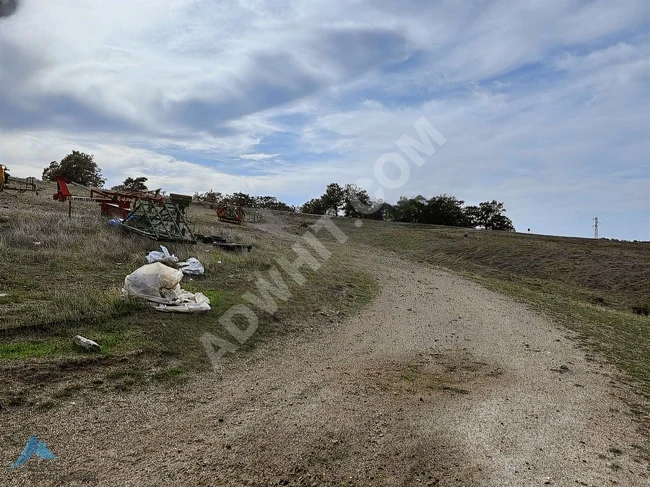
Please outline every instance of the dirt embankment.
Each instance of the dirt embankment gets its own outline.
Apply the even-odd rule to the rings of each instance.
[[[629,415],[611,368],[587,358],[566,333],[523,306],[448,273],[382,256],[369,256],[367,264],[381,280],[382,293],[365,311],[323,332],[314,332],[269,344],[225,371],[224,379],[209,373],[177,390],[75,399],[53,412],[3,414],[0,435],[0,465],[13,463],[30,433],[36,433],[59,458],[55,461],[31,460],[17,470],[0,469],[1,485],[60,485],[64,478],[68,485],[225,485],[494,486],[552,485],[567,486],[649,485],[649,464],[641,458],[647,442]]]

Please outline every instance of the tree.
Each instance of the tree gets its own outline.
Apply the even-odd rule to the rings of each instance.
[[[255,203],[254,207],[275,210],[295,212],[295,208],[283,202],[279,201],[276,197],[266,196],[254,196]]]
[[[313,214],[323,215],[326,213],[327,209],[323,203],[322,198],[315,198],[303,204],[300,208],[300,212],[304,213]]]
[[[43,181],[54,180],[54,176],[57,171],[58,171],[60,167],[58,162],[54,161],[51,161],[49,166],[43,170],[42,179]]]
[[[470,228],[474,228],[478,227],[478,218],[479,210],[477,206],[470,205],[463,208],[464,216],[465,214],[465,219],[467,224],[466,226]]]
[[[342,212],[344,216],[356,218],[372,218],[381,219],[383,214],[382,209],[382,204],[374,205],[366,190],[354,184],[346,184],[343,188],[337,183],[330,183],[326,188],[325,193],[319,198],[312,199],[301,206],[300,211],[304,213],[338,215]],[[372,213],[365,213],[369,209],[373,209]]]
[[[330,183],[321,197],[312,199],[300,207],[300,212],[315,214],[342,214],[346,217],[384,219],[401,222],[428,224],[473,228],[480,226],[487,229],[513,231],[514,227],[510,219],[503,214],[506,211],[503,204],[496,201],[484,202],[477,206],[464,206],[465,202],[452,195],[444,194],[435,196],[428,199],[421,195],[411,198],[401,196],[394,206],[382,201],[373,202],[365,189],[353,184],[347,184],[343,187],[336,183]],[[273,201],[271,197],[258,198],[259,201],[266,199]],[[375,210],[370,214],[366,212],[368,208]]]
[[[215,203],[220,204],[223,200],[224,196],[219,192],[215,192],[212,190],[204,193],[200,193],[196,192],[193,197],[194,200],[202,202]]]
[[[238,206],[252,208],[260,208],[276,210],[296,212],[296,208],[285,203],[272,196],[253,196],[243,193],[224,194],[210,190],[210,191],[203,193],[196,192],[193,197],[194,201],[213,203],[210,207],[233,206]]]
[[[224,204],[241,207],[255,207],[256,203],[255,198],[246,193],[236,192],[231,195],[227,195],[224,199]]]
[[[43,170],[43,180],[54,180],[54,176],[61,176],[82,185],[91,186],[102,187],[105,181],[101,176],[101,171],[96,162],[94,162],[94,156],[74,150],[58,163],[52,161],[48,167]]]
[[[396,221],[398,214],[396,206],[388,203],[383,203],[381,209],[382,219],[390,221]]]
[[[506,212],[503,203],[493,200],[490,202],[481,202],[478,207],[474,206],[466,208],[466,212],[473,218],[473,226],[478,226],[490,230],[514,231],[515,229],[510,219],[502,214]]]
[[[327,187],[325,192],[321,198],[322,202],[326,210],[331,210],[337,216],[340,209],[341,210],[344,205],[345,191],[339,184],[335,183],[330,183]]]
[[[423,213],[423,218],[424,222],[431,224],[451,226],[460,226],[462,227],[471,226],[471,223],[466,214],[463,207],[464,202],[451,195],[442,194],[431,198],[427,201],[426,208]]]
[[[397,203],[391,208],[392,216],[394,221],[416,223],[428,223],[425,219],[427,200],[421,194],[414,198],[408,198],[404,196],[401,196]]]
[[[121,185],[118,185],[111,188],[113,191],[132,192],[136,193],[139,192],[144,192],[149,191],[145,183],[149,179],[145,177],[132,178],[128,176]]]
[[[370,210],[373,205],[371,199],[366,190],[354,184],[346,184],[343,191],[343,210],[344,216],[357,218],[369,216],[369,213],[362,211],[366,209]],[[374,208],[373,214],[380,209],[379,208]]]

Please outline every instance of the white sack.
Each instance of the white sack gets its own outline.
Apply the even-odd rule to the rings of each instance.
[[[137,297],[147,299],[152,297],[157,298],[174,299],[180,290],[179,284],[183,276],[181,271],[157,262],[158,263],[149,264],[142,266],[132,273],[126,276],[123,291],[123,295],[127,297]]]
[[[204,273],[204,267],[197,258],[191,257],[185,262],[181,262],[177,264],[177,265],[185,275],[192,275],[190,276],[203,275]]]
[[[184,313],[208,311],[211,309],[209,299],[201,293],[195,293],[193,302],[183,302],[179,304],[170,306],[169,305],[161,304],[154,306],[156,310],[164,312],[180,312]]]
[[[163,305],[154,308],[158,310],[170,312],[186,312],[207,311],[211,310],[209,298],[200,293],[193,294],[182,289],[179,284],[184,274],[180,270],[169,267],[158,262],[142,266],[132,273],[126,276],[122,293],[123,297],[140,298]]]
[[[161,251],[152,251],[145,257],[148,263],[160,262],[168,264],[173,264],[178,262],[179,260],[175,255],[171,255],[166,247],[161,245]]]

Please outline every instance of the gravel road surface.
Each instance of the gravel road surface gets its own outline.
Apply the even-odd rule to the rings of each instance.
[[[331,326],[302,333],[273,341],[227,366],[222,377],[214,373],[203,374],[175,390],[158,389],[122,394],[78,397],[49,412],[18,411],[0,414],[0,485],[262,486],[267,485],[323,486],[612,486],[650,486],[650,465],[639,454],[648,441],[633,421],[623,399],[627,396],[612,368],[587,357],[567,331],[521,305],[453,274],[378,254],[364,257],[382,284],[378,298],[358,315],[340,319],[333,313]],[[33,458],[16,470],[8,470],[32,432],[44,440],[58,458],[50,462]]]

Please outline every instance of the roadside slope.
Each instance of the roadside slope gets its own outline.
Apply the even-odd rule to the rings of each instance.
[[[4,414],[0,442],[0,464],[13,463],[29,434],[36,433],[59,458],[54,463],[31,460],[17,471],[0,470],[0,485],[58,485],[65,475],[70,479],[97,478],[87,484],[114,485],[415,485],[465,486],[578,485],[648,485],[648,463],[638,455],[648,440],[639,434],[621,398],[627,393],[616,386],[614,369],[587,358],[567,333],[517,303],[456,276],[379,254],[363,256],[365,266],[377,275],[383,291],[366,310],[324,332],[279,340],[258,350],[225,371],[223,380],[213,374],[202,375],[181,390],[151,394],[146,391],[107,398],[89,395],[50,412]]]

